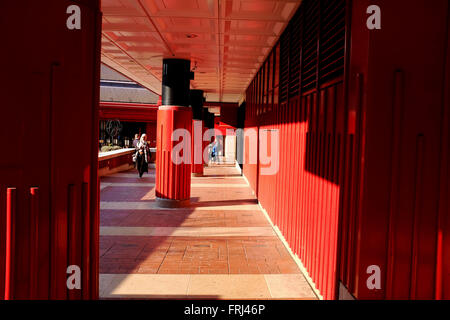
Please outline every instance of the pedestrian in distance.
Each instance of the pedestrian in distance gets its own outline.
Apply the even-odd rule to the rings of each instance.
[[[135,147],[135,151],[132,157],[133,164],[134,168],[136,168],[137,156],[138,147],[140,140],[140,136],[139,134],[135,134],[134,141],[133,139],[132,145],[134,149]]]
[[[211,159],[213,163],[217,163],[218,159],[218,148],[219,144],[217,139],[215,139],[214,142],[211,143],[211,148],[210,159]]]
[[[133,142],[133,147],[136,148],[137,148],[140,141],[140,139],[139,134],[135,134],[135,136]]]

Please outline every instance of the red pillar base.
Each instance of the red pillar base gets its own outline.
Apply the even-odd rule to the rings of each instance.
[[[156,197],[155,202],[157,207],[162,208],[180,208],[189,206],[190,203],[190,199],[184,200],[178,200],[162,198]]]
[[[192,173],[192,177],[202,177],[205,175],[202,173]],[[203,165],[202,166],[203,168]]]

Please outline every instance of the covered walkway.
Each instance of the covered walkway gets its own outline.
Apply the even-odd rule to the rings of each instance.
[[[0,9],[2,78],[0,85],[3,91],[0,133],[5,151],[0,158],[0,300],[46,299],[59,300],[133,299],[137,298],[288,299],[336,299],[379,300],[450,299],[450,0],[46,0],[1,0]],[[158,166],[142,179],[128,171],[98,179],[102,174],[131,169],[133,149],[105,155],[102,151],[131,145],[131,137],[145,132],[152,151],[145,148]],[[103,102],[106,85],[118,87],[117,80],[101,78],[101,63],[121,74],[121,86],[149,89],[153,100],[116,98],[114,102]],[[215,147],[215,154],[233,159],[232,165],[224,164],[203,169],[205,152]]]
[[[100,277],[100,298],[173,298],[250,299],[317,299],[305,278],[259,206],[250,188],[234,166],[221,165],[205,168],[205,177],[192,178],[192,193],[191,206],[187,208],[164,209],[154,208],[154,191],[155,175],[154,168],[140,180],[134,170],[101,178]]]

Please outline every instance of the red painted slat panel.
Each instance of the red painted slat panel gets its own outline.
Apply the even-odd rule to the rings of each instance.
[[[81,207],[82,229],[83,238],[82,245],[82,262],[81,266],[82,270],[86,270],[82,274],[82,284],[81,282],[82,298],[85,299],[89,299],[90,294],[89,289],[89,285],[91,281],[95,281],[96,277],[93,277],[89,272],[85,272],[91,267],[91,261],[96,260],[91,258],[90,246],[91,238],[90,229],[91,213],[89,209],[90,198],[89,197],[89,184],[83,181],[81,188]]]
[[[35,187],[30,188],[30,272],[29,276],[30,282],[30,288],[29,295],[30,299],[37,299],[38,280],[38,276],[39,252],[39,188]]]
[[[3,295],[5,300],[9,300],[13,299],[14,290],[13,288],[14,266],[14,253],[15,247],[14,243],[15,239],[14,225],[16,213],[17,199],[17,192],[16,188],[8,188],[6,196],[6,205],[5,228],[5,241],[4,278],[4,293]]]

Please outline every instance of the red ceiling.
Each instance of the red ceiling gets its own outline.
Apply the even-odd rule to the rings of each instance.
[[[192,87],[207,92],[207,101],[237,102],[299,5],[302,0],[102,0],[103,21],[102,58],[103,62],[159,94],[161,90],[161,79],[162,59],[168,57],[191,59],[191,68],[195,69],[195,80],[191,81]]]

